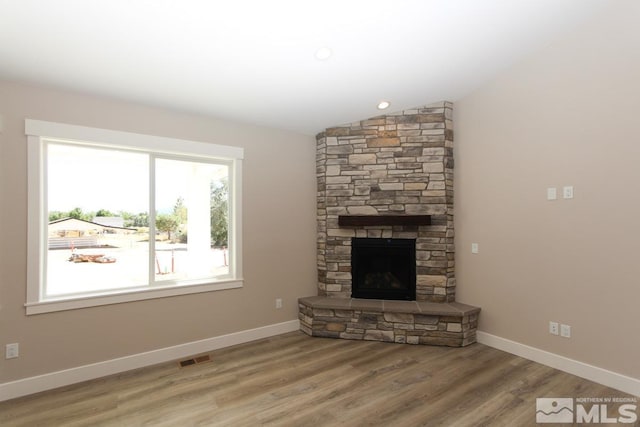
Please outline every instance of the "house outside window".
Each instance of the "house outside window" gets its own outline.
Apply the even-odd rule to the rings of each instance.
[[[243,152],[241,148],[32,120],[25,121],[28,144],[29,168],[29,241],[27,314],[31,314],[160,297],[242,287],[241,230],[241,176]]]

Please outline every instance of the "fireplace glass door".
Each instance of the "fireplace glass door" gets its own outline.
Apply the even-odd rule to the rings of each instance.
[[[416,256],[415,239],[352,238],[352,298],[362,298],[396,300],[415,300],[416,288]]]

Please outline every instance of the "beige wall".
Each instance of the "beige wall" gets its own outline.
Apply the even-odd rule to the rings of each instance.
[[[0,82],[0,114],[5,127],[0,138],[0,345],[19,341],[22,355],[13,361],[0,358],[0,383],[297,318],[296,297],[315,295],[315,141],[309,136],[166,111],[111,100]],[[598,20],[503,73],[499,78],[454,105],[457,299],[481,307],[480,330],[640,379],[640,309],[640,197],[637,190],[640,179],[640,40],[635,29],[640,3],[614,2],[620,9],[598,16]],[[23,125],[25,117],[245,147],[244,206],[245,288],[32,316],[24,316],[26,265],[26,147]],[[546,187],[575,185],[575,199],[546,202]],[[547,334],[549,319],[572,325],[572,339],[565,339]],[[470,242],[480,243],[480,254],[470,255]],[[274,298],[283,297],[284,309],[274,310]]]
[[[0,113],[3,117],[4,132],[0,134],[0,228],[0,345],[19,341],[21,354],[18,359],[6,360],[0,357],[0,383],[72,367],[286,321],[297,319],[297,297],[316,295],[315,262],[315,141],[313,137],[284,131],[225,122],[205,117],[183,114],[104,99],[4,82],[0,82]],[[25,316],[27,178],[24,118],[37,119],[238,146],[245,148],[244,175],[244,288],[30,316]],[[284,298],[284,309],[275,310],[276,297]]]
[[[640,379],[640,172],[640,38],[637,28],[640,2],[610,2],[614,8],[587,25],[503,73],[500,77],[454,105],[456,263],[458,283],[457,300],[482,307],[479,330]],[[546,188],[566,185],[575,186],[575,199],[546,201]],[[566,339],[548,334],[548,322],[552,320],[572,325],[572,339]],[[471,242],[479,242],[479,254],[470,254]]]

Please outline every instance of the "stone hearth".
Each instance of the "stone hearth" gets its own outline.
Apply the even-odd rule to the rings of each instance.
[[[464,346],[475,342],[479,308],[457,303],[435,303],[411,301],[393,301],[366,299],[334,298],[317,296],[299,299],[301,330],[311,336],[415,344],[442,345],[455,347]]]
[[[474,342],[479,309],[455,303],[455,275],[453,201],[453,145],[452,104],[447,101],[327,129],[316,137],[318,253],[318,297],[303,298],[299,301],[301,329],[311,335],[355,339],[375,339],[383,341],[460,346]],[[415,301],[383,301],[352,298],[351,247],[353,238],[415,239]]]

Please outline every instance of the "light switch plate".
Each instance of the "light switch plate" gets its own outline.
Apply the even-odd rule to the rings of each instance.
[[[19,357],[19,344],[17,343],[10,343],[12,344],[7,344],[5,347],[5,359],[11,359]]]
[[[557,191],[555,187],[549,187],[551,188],[547,188],[547,200],[556,200],[557,198]]]

